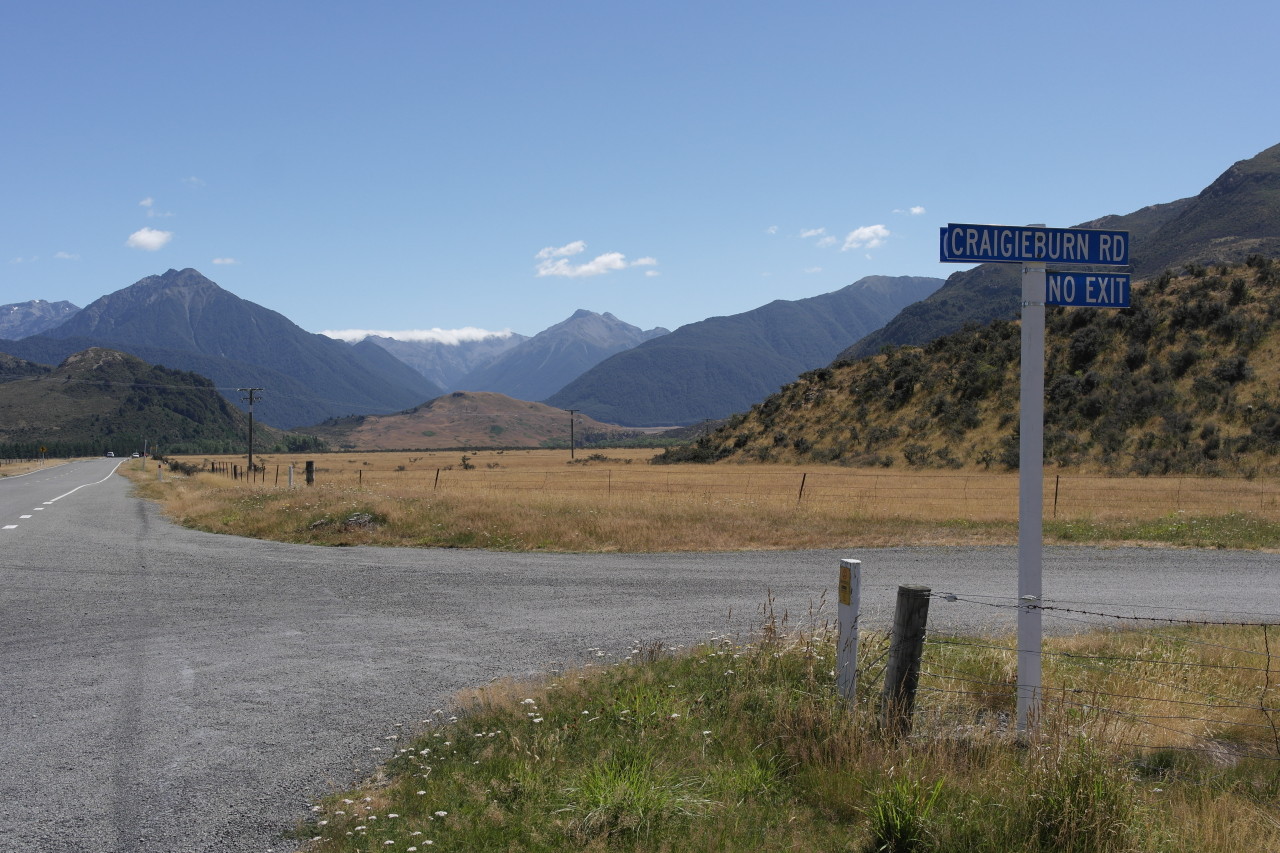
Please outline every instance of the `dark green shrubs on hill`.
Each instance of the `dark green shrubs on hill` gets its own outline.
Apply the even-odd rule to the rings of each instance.
[[[0,383],[0,458],[33,458],[41,453],[53,457],[100,455],[110,451],[119,456],[156,448],[173,453],[222,453],[243,451],[247,445],[247,417],[228,402],[210,380],[197,374],[150,364],[123,353],[98,347],[74,354],[55,369],[22,375]],[[302,451],[324,447],[312,437],[285,434],[258,424],[255,449]]]
[[[1257,474],[1276,470],[1280,444],[1280,326],[1280,261],[1252,255],[1244,265],[1210,268],[1191,264],[1179,273],[1168,271],[1134,287],[1131,307],[1123,310],[1053,308],[1046,313],[1045,456],[1047,463],[1119,473],[1150,474]],[[877,356],[811,371],[708,436],[661,456],[660,461],[716,461],[725,459],[877,466],[1017,468],[1020,325],[998,320],[984,327],[970,326],[920,347],[890,347]]]

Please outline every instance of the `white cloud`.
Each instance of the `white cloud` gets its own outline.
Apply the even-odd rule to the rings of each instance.
[[[585,241],[578,240],[566,245],[562,247],[547,247],[538,252],[535,258],[539,260],[544,260],[559,257],[568,257],[573,256],[585,251],[586,245]]]
[[[149,208],[153,207],[154,203],[154,199],[151,197],[146,197],[138,203],[141,207]]]
[[[589,277],[623,269],[627,266],[624,255],[616,252],[601,254],[587,263],[574,265],[564,258],[560,258],[556,260],[544,260],[537,266],[537,273],[538,277],[552,276],[576,278],[581,277]]]
[[[644,274],[647,277],[657,277],[662,275],[661,271],[653,270],[646,270]]]
[[[621,252],[610,252],[599,255],[587,262],[578,264],[571,263],[568,259],[585,251],[586,243],[580,240],[561,247],[545,247],[534,256],[539,262],[536,268],[538,277],[552,276],[574,278],[595,276],[623,269],[632,266],[655,266],[659,262],[654,258],[646,256],[629,263]]]
[[[802,230],[798,236],[802,239],[810,239],[817,238],[813,244],[819,248],[827,248],[835,245],[839,242],[837,238],[827,233],[825,227],[820,227]]]
[[[63,251],[58,251],[52,256],[56,259],[63,260],[79,260],[80,256],[77,254],[70,253]]]
[[[212,259],[212,263],[216,265],[236,265],[239,263],[236,259],[228,257],[220,257]]]
[[[847,251],[859,248],[873,249],[880,247],[891,234],[889,230],[881,224],[859,227],[848,234],[840,251]]]
[[[205,187],[205,181],[195,176],[190,176],[182,179],[183,183],[193,187]]]
[[[173,236],[172,232],[144,227],[130,235],[125,245],[131,248],[142,249],[148,251],[155,251],[161,248],[169,242]]]
[[[809,274],[817,274],[823,272],[823,267],[808,267],[803,270],[804,273]]]
[[[913,206],[907,209],[894,209],[893,214],[902,214],[916,216],[922,215],[926,213],[926,209],[922,206]]]
[[[319,333],[332,338],[353,342],[357,342],[371,335],[409,342],[434,342],[449,345],[457,345],[464,342],[485,340],[491,338],[508,338],[513,334],[512,330],[491,331],[474,327],[465,327],[449,330],[436,328],[423,330],[378,330],[360,329],[326,330]]]
[[[772,225],[765,229],[765,233],[772,235],[776,235],[780,229],[777,225]]]

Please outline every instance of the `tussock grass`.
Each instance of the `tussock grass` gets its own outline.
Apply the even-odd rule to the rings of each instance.
[[[317,484],[302,486],[302,457],[262,457],[266,476],[251,481],[208,474],[185,478],[170,474],[165,483],[125,465],[147,495],[162,501],[171,517],[198,529],[286,541],[323,544],[368,544],[563,551],[702,551],[893,546],[908,542],[924,545],[984,545],[1013,543],[1017,535],[1017,476],[991,473],[866,472],[822,466],[797,467],[781,465],[651,466],[643,463],[653,451],[614,450],[569,461],[564,451],[489,451],[466,455],[470,470],[460,468],[462,454],[335,454],[317,457]],[[1102,543],[1148,542],[1201,547],[1270,548],[1280,546],[1280,489],[1265,481],[1195,480],[1191,478],[1055,477],[1046,479],[1046,541]],[[294,490],[287,489],[289,463],[297,465]],[[184,458],[183,462],[207,466],[204,458]]]
[[[620,662],[557,673],[536,681],[501,681],[459,696],[457,718],[435,711],[414,736],[394,735],[395,753],[376,781],[318,804],[299,832],[309,851],[438,850],[534,850],[723,851],[743,850],[944,851],[1127,853],[1280,849],[1280,744],[1250,723],[1263,700],[1272,704],[1273,667],[1256,628],[1100,633],[1050,640],[1046,684],[1061,697],[1091,696],[1093,710],[1068,701],[1046,701],[1034,739],[1019,741],[1006,730],[1014,686],[1003,682],[1014,654],[1008,642],[988,638],[928,644],[913,736],[895,741],[882,732],[875,716],[884,639],[863,643],[859,695],[851,705],[835,695],[833,638],[819,625],[796,633],[772,621],[750,642],[716,635],[688,650],[636,644]],[[1151,704],[1108,696],[1123,684],[1128,695],[1155,690],[1157,680],[1172,695],[1218,697],[1213,723],[1169,720],[1159,695]],[[1119,674],[1084,667],[1064,652],[1136,659]],[[988,684],[999,698],[981,697],[940,674],[960,673]],[[1215,663],[1170,677],[1168,660]],[[1214,750],[1220,739],[1229,739],[1231,750]],[[1182,747],[1173,730],[1186,730]]]

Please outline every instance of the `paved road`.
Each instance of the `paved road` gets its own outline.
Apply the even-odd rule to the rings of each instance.
[[[317,797],[360,779],[374,767],[377,748],[397,723],[412,724],[464,687],[583,661],[599,647],[614,655],[633,641],[690,642],[725,630],[749,632],[771,592],[777,609],[802,618],[834,583],[840,556],[863,559],[867,625],[885,627],[898,583],[922,583],[969,597],[1012,597],[1017,570],[1014,549],[920,549],[679,555],[526,555],[467,551],[293,546],[185,531],[166,522],[153,505],[134,499],[112,460],[94,460],[0,481],[0,799],[0,851],[281,851],[293,848],[283,837]],[[1093,610],[1106,603],[1139,614],[1150,604],[1202,613],[1280,614],[1275,556],[1254,553],[1081,548],[1046,551],[1045,594]],[[930,618],[931,630],[1009,630],[1004,610],[936,600]],[[1069,630],[1077,624],[1047,619],[1046,626]]]

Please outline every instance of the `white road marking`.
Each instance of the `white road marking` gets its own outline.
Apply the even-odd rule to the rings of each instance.
[[[5,525],[2,529],[6,530],[15,529],[16,529],[18,525]]]
[[[29,519],[33,517],[34,516],[27,514],[29,515],[20,515],[19,518],[22,519]]]
[[[71,490],[50,500],[43,502],[45,505],[49,505],[68,496],[85,487],[102,483],[109,479],[114,475],[115,471],[123,461],[116,465],[109,474],[100,480],[90,483],[86,483]]]

